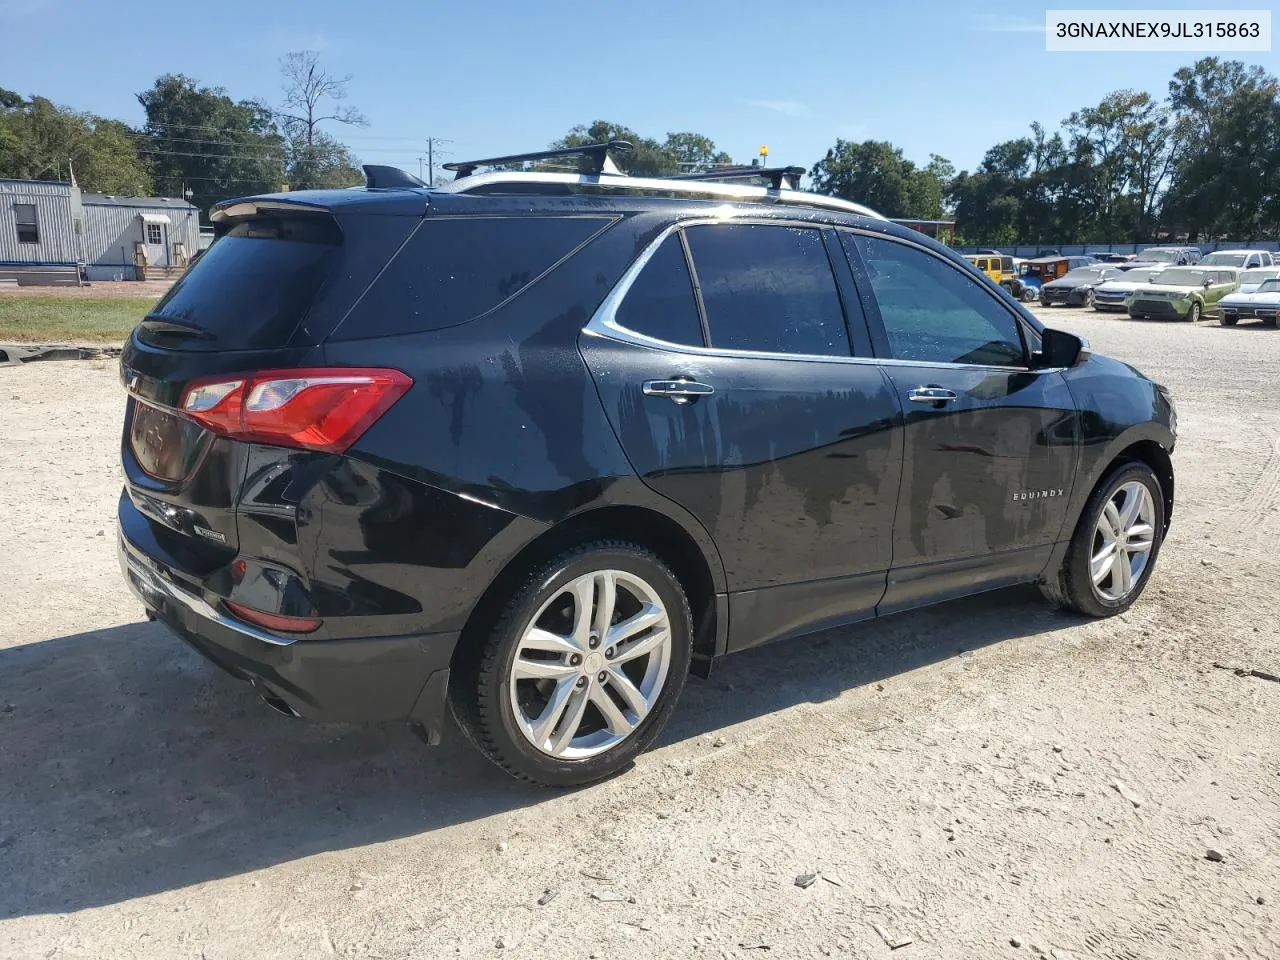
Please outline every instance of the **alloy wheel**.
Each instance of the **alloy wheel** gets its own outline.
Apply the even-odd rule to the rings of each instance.
[[[577,577],[558,589],[526,624],[513,657],[508,685],[511,709],[522,734],[538,750],[557,759],[574,760],[597,756],[627,739],[652,710],[666,683],[672,652],[672,632],[668,613],[656,590],[640,576],[618,570],[597,570]]]
[[[1090,571],[1094,590],[1101,599],[1112,602],[1123,601],[1141,580],[1149,561],[1155,538],[1155,504],[1148,487],[1141,482],[1131,481],[1120,486],[1106,502],[1095,527],[1091,556]]]

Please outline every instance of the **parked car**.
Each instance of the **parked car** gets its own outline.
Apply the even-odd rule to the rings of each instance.
[[[980,253],[976,254],[964,255],[966,260],[974,264],[977,269],[985,274],[998,286],[1003,286],[1012,293],[1012,283],[1017,277],[1012,256],[995,253]]]
[[[858,205],[797,190],[614,175],[605,164],[610,144],[577,149],[588,173],[475,172],[480,165],[527,161],[531,155],[455,164],[460,179],[430,189],[397,170],[366,168],[370,189],[302,191],[225,201],[213,209],[219,238],[131,333],[120,361],[126,399],[118,541],[124,575],[148,611],[286,715],[326,720],[406,720],[429,742],[438,741],[450,708],[479,750],[514,775],[553,785],[585,784],[620,771],[660,733],[691,671],[704,677],[717,657],[762,643],[1017,583],[1039,582],[1052,602],[1098,618],[1128,610],[1149,582],[1173,511],[1175,414],[1168,392],[1127,364],[1092,354],[1080,337],[1047,328],[946,247]]]
[[[1097,260],[1101,263],[1112,264],[1126,264],[1135,260],[1136,256],[1132,254],[1110,253],[1099,253],[1094,255]]]
[[[1149,281],[1160,271],[1156,268],[1147,267],[1126,271],[1121,271],[1115,276],[1105,280],[1094,289],[1093,306],[1096,311],[1114,311],[1123,312],[1127,311],[1126,300],[1132,292]]]
[[[1238,292],[1245,294],[1255,292],[1261,283],[1269,279],[1280,278],[1280,266],[1253,268],[1241,272]]]
[[[1280,279],[1266,279],[1259,284],[1253,292],[1244,292],[1242,285],[1240,290],[1223,297],[1219,304],[1221,312],[1220,323],[1225,326],[1235,326],[1240,320],[1256,318],[1262,321],[1265,325],[1275,327],[1277,323],[1277,314],[1280,310]]]
[[[1195,265],[1202,257],[1202,253],[1197,247],[1187,246],[1156,246],[1144,249],[1137,254],[1134,260],[1130,261],[1130,268],[1140,265],[1145,266],[1155,265],[1166,266],[1176,266]]]
[[[1272,252],[1265,250],[1222,250],[1207,254],[1199,262],[1199,266],[1227,266],[1245,269],[1267,267],[1273,266],[1274,262]]]
[[[1121,276],[1121,272],[1112,267],[1098,265],[1076,268],[1057,279],[1042,285],[1039,294],[1040,304],[1045,307],[1055,304],[1087,307],[1093,304],[1095,287],[1105,280]]]
[[[1041,286],[1067,274],[1071,270],[1097,264],[1096,260],[1090,256],[1080,256],[1064,257],[1055,255],[1035,258],[1025,261],[1020,268],[1020,278],[1025,287],[1033,290],[1038,299]]]
[[[1170,267],[1160,271],[1145,284],[1134,290],[1125,301],[1130,318],[1175,319],[1197,321],[1206,313],[1213,312],[1221,299],[1239,287],[1239,271],[1233,268]]]

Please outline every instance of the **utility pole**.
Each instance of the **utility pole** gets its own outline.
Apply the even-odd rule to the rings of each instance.
[[[448,139],[430,136],[426,138],[427,152],[427,171],[428,177],[426,181],[429,187],[434,185],[434,155],[438,145],[452,143],[453,141]],[[447,151],[439,151],[443,153],[447,153]]]

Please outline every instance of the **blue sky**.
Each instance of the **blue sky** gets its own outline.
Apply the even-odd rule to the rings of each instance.
[[[1117,88],[1141,88],[1164,96],[1171,74],[1198,54],[1046,53],[1043,30],[1044,5],[897,0],[810,0],[802,4],[656,0],[627,4],[523,0],[343,2],[332,0],[131,5],[73,0],[0,0],[0,86],[138,124],[144,119],[134,96],[163,72],[183,72],[238,97],[279,101],[278,59],[289,50],[318,49],[333,72],[353,75],[349,100],[371,120],[368,128],[335,130],[364,161],[398,164],[416,172],[426,135],[447,138],[454,159],[540,148],[576,124],[599,118],[621,122],[648,136],[687,129],[707,134],[738,160],[747,161],[765,143],[774,162],[812,165],[836,139],[888,139],[919,163],[940,152],[960,168],[973,168],[991,144],[1021,135],[1037,119],[1052,128],[1070,112]],[[1114,7],[1211,7],[1210,0],[1145,4],[1132,0]],[[1276,71],[1275,53],[1239,55]],[[1086,0],[1080,7],[1105,8],[1103,0]],[[1230,7],[1267,6],[1242,0]]]

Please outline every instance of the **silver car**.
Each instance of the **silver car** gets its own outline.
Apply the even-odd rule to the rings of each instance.
[[[1242,319],[1258,319],[1268,326],[1277,327],[1277,316],[1280,312],[1280,278],[1265,279],[1253,293],[1235,292],[1224,297],[1220,302],[1220,324],[1226,326],[1234,326]]]

